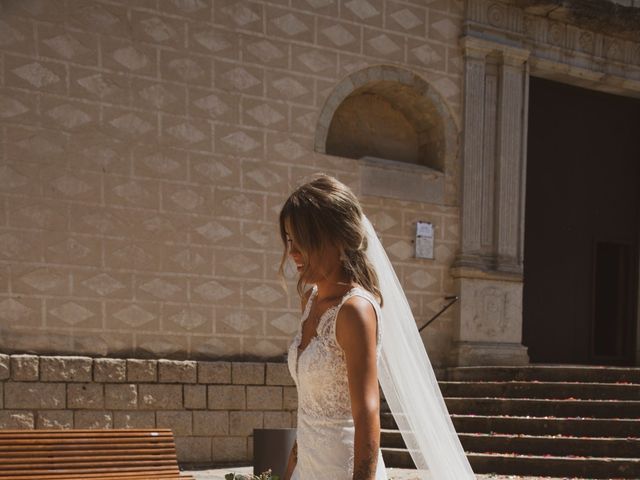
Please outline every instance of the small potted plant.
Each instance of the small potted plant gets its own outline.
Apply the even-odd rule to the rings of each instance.
[[[229,473],[225,475],[225,480],[280,480],[279,476],[271,474],[271,469],[264,472],[263,472],[258,476],[251,474],[243,474]]]

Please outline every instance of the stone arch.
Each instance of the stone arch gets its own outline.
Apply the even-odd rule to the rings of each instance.
[[[390,66],[374,66],[353,73],[340,82],[329,96],[320,114],[316,131],[315,148],[317,152],[358,159],[367,156],[376,157],[420,165],[442,172],[457,155],[457,131],[454,120],[442,96],[424,79],[410,71]],[[366,117],[368,121],[362,123],[362,117]],[[390,128],[381,133],[386,126]]]

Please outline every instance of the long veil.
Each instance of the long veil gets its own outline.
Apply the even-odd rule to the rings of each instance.
[[[363,215],[368,245],[366,254],[377,273],[383,298],[381,329],[382,333],[381,355],[378,368],[378,378],[385,398],[422,480],[457,480],[476,479],[451,420],[409,305],[400,283],[370,221]]]

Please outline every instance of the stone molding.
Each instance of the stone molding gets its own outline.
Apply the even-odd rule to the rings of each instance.
[[[530,52],[529,62],[532,74],[551,79],[564,79],[576,85],[608,92],[640,97],[640,41],[589,29],[589,24],[580,23],[578,17],[569,15],[544,16],[540,9],[521,7],[515,1],[469,0],[464,30],[467,36],[499,45],[503,48],[523,49]]]
[[[314,150],[319,153],[326,153],[325,147],[330,124],[336,110],[345,99],[355,91],[372,83],[381,81],[396,82],[401,85],[414,89],[418,94],[425,97],[433,107],[437,109],[443,121],[445,130],[444,138],[446,143],[444,164],[446,165],[449,159],[455,159],[457,151],[456,147],[457,139],[454,118],[444,100],[436,90],[427,81],[417,74],[407,69],[388,65],[379,65],[360,70],[349,75],[337,84],[326,100],[319,114],[315,133]]]
[[[0,355],[0,428],[38,429],[49,428],[171,428],[175,434],[179,461],[183,463],[217,463],[249,461],[252,457],[252,428],[290,428],[296,425],[297,393],[286,363],[95,358],[76,356]]]

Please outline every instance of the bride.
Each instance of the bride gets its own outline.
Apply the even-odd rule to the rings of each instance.
[[[379,382],[406,445],[417,467],[418,478],[462,480],[475,478],[454,429],[406,299],[384,250],[352,191],[333,177],[318,174],[314,179],[297,188],[285,202],[279,216],[280,232],[285,248],[280,268],[281,276],[287,261],[293,260],[299,273],[297,288],[301,298],[302,317],[299,329],[288,349],[288,366],[298,392],[297,437],[290,454],[284,480],[388,480],[380,448]]]

